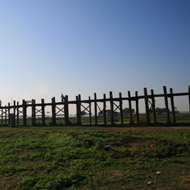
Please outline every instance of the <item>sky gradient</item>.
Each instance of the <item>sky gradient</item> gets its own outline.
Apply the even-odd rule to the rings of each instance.
[[[175,92],[186,92],[190,81],[190,0],[16,0],[0,0],[0,79],[1,83],[0,98],[4,105],[12,100],[35,99],[38,101],[43,97],[48,103],[53,96],[60,100],[61,93],[69,95],[69,99],[74,99],[77,94],[81,94],[84,99],[96,92],[98,97],[102,97],[103,93],[108,94],[111,90],[117,97],[119,92],[123,92],[123,96],[127,96],[127,91],[131,89],[132,95],[138,90],[141,95],[143,92],[143,88],[154,89],[156,93],[162,93],[162,86],[172,87]]]

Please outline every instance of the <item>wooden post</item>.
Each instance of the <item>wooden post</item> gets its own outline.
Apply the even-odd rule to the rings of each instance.
[[[2,108],[1,110],[1,122],[2,126],[4,122],[4,112]]]
[[[16,112],[16,101],[14,99],[13,106],[14,106],[13,109],[14,118],[15,118]]]
[[[55,97],[53,97],[52,100],[52,125],[55,126],[56,124],[56,108]]]
[[[173,123],[176,124],[176,120],[175,111],[174,101],[173,90],[174,89],[170,88],[170,94],[171,98],[170,96],[171,100],[170,98],[171,102],[171,106],[173,119]]]
[[[106,118],[106,94],[104,94],[103,97],[104,98],[103,103],[103,113],[104,123],[105,127],[107,123]]]
[[[27,101],[23,100],[23,106],[22,104],[23,108],[23,126],[26,126],[27,124],[27,111],[26,102]]]
[[[110,93],[110,101],[111,115],[111,125],[114,125],[114,111],[113,98],[113,94],[111,90]]]
[[[79,94],[77,97],[76,95],[76,99],[77,113],[77,125],[79,125],[80,127],[81,123],[81,97]]]
[[[119,96],[120,101],[119,99],[120,109],[120,124],[123,125],[123,103],[122,98],[122,94],[120,91]]]
[[[36,124],[36,110],[35,101],[36,100],[32,99],[32,126],[35,126]]]
[[[97,97],[95,92],[94,94],[94,104],[95,118],[95,125],[98,125],[97,112]]]
[[[3,108],[2,110],[2,125],[4,125],[5,121],[5,115],[4,117],[5,112]]]
[[[91,99],[89,95],[89,115],[90,127],[92,124],[92,118],[91,105]]]
[[[77,121],[77,125],[79,125],[79,120],[78,111],[79,113],[78,103],[79,99],[78,101],[78,96],[76,96],[76,113]]]
[[[1,124],[3,125],[4,116],[4,112],[2,108],[1,109]]]
[[[163,86],[164,96],[166,109],[167,115],[167,122],[169,125],[170,121],[170,117],[168,104],[168,100],[167,96],[168,98],[166,86]]]
[[[8,125],[10,125],[10,103],[8,103]]]
[[[15,126],[15,122],[16,108],[16,101],[13,101],[13,116],[12,117],[13,121],[12,122],[12,126]]]
[[[81,95],[79,94],[78,96],[79,100],[78,98],[79,102],[79,124],[82,125],[81,118]]]
[[[136,100],[136,118],[138,124],[139,122],[139,105],[138,96],[138,92],[136,90],[135,94],[136,98],[135,102]]]
[[[155,102],[154,91],[152,88],[151,93],[152,104],[152,108],[153,120],[154,124],[156,124],[156,113]]]
[[[1,123],[3,126],[4,122],[4,111],[5,110],[1,109]]]
[[[1,126],[3,123],[3,109],[1,107]]]
[[[19,113],[20,115],[19,106],[19,102],[17,102],[17,126],[19,126]]]
[[[68,126],[69,126],[69,110],[68,99],[68,95],[65,96],[64,109],[65,121],[65,125]]]
[[[131,94],[129,90],[128,92],[128,96],[129,108],[130,124],[132,124],[133,123],[132,110],[131,98]]]
[[[7,125],[7,108],[5,108],[5,125]]]
[[[45,105],[44,104],[45,100],[43,99],[41,99],[41,103],[42,117],[42,125],[45,126]]]
[[[145,104],[146,118],[147,124],[150,124],[150,120],[149,109],[148,101],[147,92],[147,88],[144,88],[144,92]]]

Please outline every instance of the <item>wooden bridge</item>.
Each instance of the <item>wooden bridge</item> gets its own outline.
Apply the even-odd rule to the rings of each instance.
[[[51,125],[55,126],[57,125],[57,121],[60,116],[64,118],[64,123],[62,124],[67,126],[72,125],[71,118],[69,114],[69,105],[73,105],[76,106],[76,121],[75,125],[81,126],[83,123],[81,119],[82,117],[82,113],[87,112],[89,120],[88,121],[88,125],[105,125],[103,126],[112,125],[122,125],[126,124],[124,121],[124,117],[128,117],[129,121],[128,125],[129,124],[139,124],[141,115],[139,112],[139,101],[144,99],[145,117],[145,124],[157,124],[157,118],[155,98],[164,98],[164,102],[166,111],[166,124],[176,124],[176,115],[174,97],[183,96],[188,96],[188,101],[187,103],[190,111],[190,86],[188,87],[188,91],[184,93],[174,93],[171,87],[168,93],[165,85],[162,94],[155,94],[153,89],[148,95],[147,88],[144,88],[144,95],[138,95],[137,91],[135,92],[135,96],[131,96],[130,90],[127,97],[122,97],[122,93],[119,93],[119,97],[114,98],[111,91],[108,98],[107,98],[105,93],[101,99],[97,99],[96,92],[92,100],[89,96],[89,100],[81,100],[81,95],[76,96],[76,100],[72,101],[68,101],[68,96],[65,96],[64,101],[56,102],[55,97],[52,99],[51,103],[45,103],[44,99],[41,100],[41,103],[38,103],[34,100],[30,101],[30,102],[23,100],[21,106],[18,102],[14,101],[13,105],[8,104],[8,106],[0,106],[0,125],[25,126],[30,125],[35,126],[37,125],[37,120],[40,120],[40,125],[44,126],[47,125],[47,120],[50,120]],[[124,106],[123,102],[127,102],[129,112],[127,116],[123,113]],[[47,119],[46,110],[48,106],[51,108],[51,117]],[[106,113],[106,108],[108,104],[110,108],[110,119],[108,123],[108,116]],[[27,117],[27,112],[28,108],[31,108],[31,117]],[[98,122],[99,117],[98,112],[102,112],[102,121]],[[119,115],[116,122],[116,117],[115,112],[118,111]],[[132,113],[132,102],[135,112],[135,114]],[[101,109],[99,105],[101,103],[102,107]],[[170,112],[169,107],[172,107]],[[31,122],[29,125],[29,120]]]

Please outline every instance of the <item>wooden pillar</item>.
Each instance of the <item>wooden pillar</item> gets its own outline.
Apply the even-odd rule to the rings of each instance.
[[[5,110],[1,109],[1,116],[2,114],[1,122],[2,126],[4,123],[4,111]]]
[[[7,125],[7,108],[5,108],[5,125]]]
[[[91,105],[91,99],[89,95],[89,115],[90,127],[92,124],[92,118]]]
[[[111,90],[110,93],[110,101],[111,115],[111,125],[114,125],[114,111],[113,98],[113,94]]]
[[[94,95],[94,104],[95,118],[95,125],[98,125],[98,121],[97,112],[97,97],[95,92]]]
[[[139,119],[139,103],[138,96],[138,92],[136,90],[135,95],[136,101],[135,99],[136,103],[136,118],[138,124],[140,120]]]
[[[69,126],[69,110],[68,99],[68,95],[65,96],[64,109],[65,121],[65,125],[68,126]]]
[[[52,125],[55,126],[56,124],[56,108],[55,97],[53,97],[52,100]]]
[[[133,123],[132,110],[131,96],[131,95],[130,91],[128,91],[128,95],[129,109],[130,123],[131,125]]]
[[[15,122],[16,108],[16,101],[13,101],[13,109],[12,122],[11,124],[13,125],[11,126],[15,126]]]
[[[4,109],[2,107],[2,125],[4,125]]]
[[[151,93],[152,104],[152,108],[153,120],[154,124],[156,124],[156,113],[155,102],[154,91],[152,88]]]
[[[36,108],[35,101],[36,100],[32,99],[32,126],[36,126]]]
[[[173,90],[174,89],[170,88],[170,93],[171,107],[173,119],[173,123],[176,124],[176,120],[175,111],[174,101]]]
[[[8,103],[8,125],[10,125],[10,118],[11,120],[10,115],[10,103]]]
[[[3,109],[1,107],[1,125],[3,125]]]
[[[81,97],[79,94],[77,97],[76,95],[76,99],[77,113],[77,125],[81,126],[82,125],[81,120]]]
[[[17,102],[17,126],[19,126],[19,113],[20,115],[19,106],[19,102]]]
[[[79,112],[78,109],[79,111],[78,104],[78,100],[79,102],[78,97],[77,95],[76,97],[76,113],[77,121],[77,125],[79,125],[78,112]]]
[[[165,103],[167,115],[167,122],[169,125],[170,121],[170,116],[169,112],[168,99],[167,91],[166,86],[163,86],[164,96]]]
[[[16,101],[14,101],[13,104],[13,109],[14,119],[16,115]]]
[[[4,123],[4,111],[1,107],[1,117],[2,115],[1,121],[2,126]]]
[[[149,109],[148,101],[147,88],[144,88],[144,94],[145,104],[146,118],[147,124],[150,124],[150,120]]]
[[[104,94],[103,97],[104,101],[103,99],[103,113],[104,123],[105,127],[107,125],[106,114],[106,94]]]
[[[45,100],[43,99],[41,99],[41,103],[42,117],[42,125],[45,126],[45,105],[44,104]]]
[[[79,100],[78,98],[79,102],[79,124],[82,125],[81,118],[81,95],[79,94],[78,96]]]
[[[23,100],[23,105],[22,103],[23,111],[23,126],[26,126],[27,124],[27,109],[26,102],[27,101]]]
[[[120,124],[123,125],[123,103],[122,98],[122,94],[120,91],[119,95],[119,99],[120,111]]]

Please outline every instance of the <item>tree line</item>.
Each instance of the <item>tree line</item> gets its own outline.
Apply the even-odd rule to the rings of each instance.
[[[165,108],[161,108],[157,107],[155,110],[158,115],[162,115],[167,113],[167,109]],[[124,110],[123,108],[123,113],[124,115],[128,115],[130,114],[130,110],[129,108],[125,108]],[[99,112],[98,115],[99,117],[100,115],[100,117],[104,115],[104,110],[103,110]],[[111,115],[111,110],[106,110],[106,115],[109,116]],[[88,115],[86,114],[89,114],[84,111],[82,111],[81,114],[83,116]],[[114,110],[114,115],[117,116],[119,116],[120,113],[115,111]],[[135,109],[131,109],[131,113],[134,114],[135,114]],[[175,106],[175,113],[180,113],[177,109]],[[153,112],[152,108],[150,108],[149,112],[151,113]],[[169,111],[170,112],[171,112],[170,108]]]

